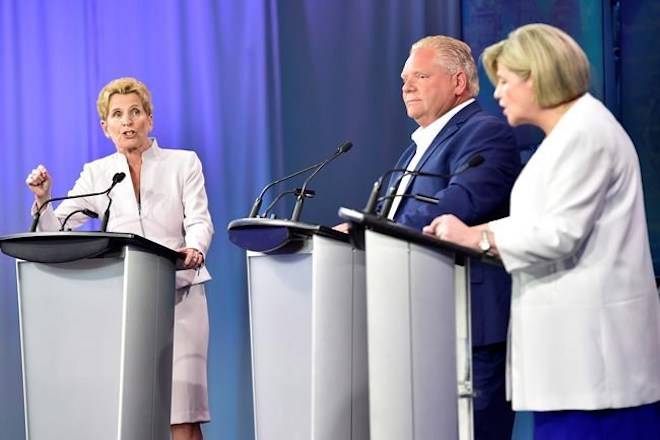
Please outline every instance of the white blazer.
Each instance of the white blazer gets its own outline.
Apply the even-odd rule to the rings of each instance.
[[[190,151],[160,148],[154,138],[151,147],[143,153],[140,188],[140,206],[136,199],[126,157],[118,152],[86,164],[69,195],[103,191],[110,186],[114,173],[125,172],[126,178],[114,188],[110,194],[112,201],[107,231],[135,233],[172,249],[184,247],[195,248],[206,256],[214,230],[209,212],[201,163],[195,152]],[[39,231],[58,231],[65,217],[75,209],[87,208],[103,216],[109,200],[105,195],[64,201],[53,211],[51,205],[44,210],[39,223]],[[207,281],[212,277],[204,266],[198,273],[194,270],[177,271],[176,284],[178,288]],[[67,223],[66,227],[75,228],[89,218],[76,214]]]
[[[660,400],[660,304],[655,286],[648,239],[638,158],[631,140],[610,112],[597,100],[587,93],[567,111],[524,168],[512,190],[509,217],[489,223],[503,261],[513,280],[508,359],[508,394],[515,410],[532,410],[593,409],[631,407]]]

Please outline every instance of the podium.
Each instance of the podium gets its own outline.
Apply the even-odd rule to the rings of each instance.
[[[168,439],[171,401],[172,356],[176,252],[134,234],[73,232],[29,233],[0,237],[0,248],[6,254],[16,258],[26,440],[69,439],[119,439],[123,440]]]
[[[368,411],[364,253],[352,246],[347,235],[325,227],[283,220],[249,218],[232,221],[228,227],[229,238],[236,245],[247,250],[247,258],[255,427],[256,440],[365,440],[369,438]]]
[[[366,258],[370,427],[372,438],[381,440],[473,439],[470,316],[469,257],[482,257],[478,253],[422,234],[418,231],[359,211],[341,208],[338,215],[353,223],[359,231]]]

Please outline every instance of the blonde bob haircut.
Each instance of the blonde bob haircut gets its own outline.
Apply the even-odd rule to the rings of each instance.
[[[451,76],[461,70],[464,72],[467,78],[467,84],[469,93],[473,97],[477,96],[479,92],[479,80],[476,65],[469,46],[465,43],[459,40],[449,37],[440,35],[424,37],[413,44],[410,50],[411,55],[414,50],[424,47],[434,49],[437,54],[436,63],[442,66]]]
[[[590,80],[590,69],[587,57],[578,44],[567,34],[561,30],[549,25],[536,23],[523,26],[511,32],[508,38],[486,48],[482,56],[482,62],[489,78],[493,84],[497,86],[497,67],[501,65],[524,80],[530,79],[537,103],[543,108],[550,108],[577,98],[588,91]]]
[[[97,109],[100,119],[104,121],[107,119],[109,108],[109,101],[114,94],[120,94],[124,95],[132,93],[136,93],[140,98],[144,111],[151,117],[153,110],[151,99],[151,95],[145,84],[134,78],[130,77],[122,77],[111,81],[103,87],[98,96],[97,103]]]

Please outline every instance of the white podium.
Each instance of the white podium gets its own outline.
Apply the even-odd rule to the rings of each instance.
[[[174,298],[174,274],[177,253],[133,234],[62,232],[19,234],[0,238],[0,246],[5,254],[16,257],[26,436],[26,440],[78,439],[169,440],[172,366],[172,341]]]
[[[473,439],[469,275],[469,256],[481,257],[474,252],[424,235],[412,229],[359,211],[341,208],[338,215],[350,221],[362,232],[361,245],[365,250],[366,262],[370,427],[372,439],[385,440],[457,440]]]
[[[230,239],[237,245],[247,250],[247,255],[255,426],[256,440],[365,440],[369,438],[364,253],[351,246],[346,235],[327,228],[282,220],[256,219],[238,219],[229,224]]]

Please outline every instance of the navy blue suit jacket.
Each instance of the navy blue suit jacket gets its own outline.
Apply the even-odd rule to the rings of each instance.
[[[444,214],[453,214],[470,226],[507,216],[511,189],[521,167],[520,157],[511,128],[501,120],[482,111],[478,103],[474,102],[464,108],[449,121],[436,137],[418,164],[416,170],[433,173],[450,174],[454,172],[476,154],[482,155],[485,160],[482,164],[448,180],[434,177],[413,176],[406,190],[406,194],[421,194],[433,196],[439,199],[439,204],[433,205],[418,201],[411,197],[403,198],[393,220],[420,230],[438,216]],[[472,339],[473,347],[505,341],[507,332],[511,290],[510,276],[501,268],[473,261],[471,263],[471,299]],[[402,155],[395,168],[406,168],[417,148],[412,144]],[[400,177],[396,174],[391,177],[389,187]]]

